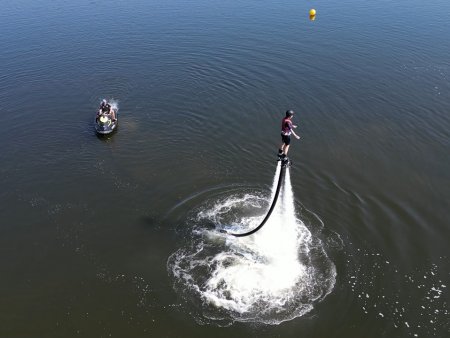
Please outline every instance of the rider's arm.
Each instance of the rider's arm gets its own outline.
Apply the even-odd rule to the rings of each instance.
[[[296,125],[292,125],[294,124],[290,121],[289,122],[289,127],[291,128],[289,128],[292,134],[298,139],[301,137],[299,136],[295,133],[293,129],[298,127]]]
[[[300,136],[299,136],[291,129],[292,134],[298,139],[300,139]]]

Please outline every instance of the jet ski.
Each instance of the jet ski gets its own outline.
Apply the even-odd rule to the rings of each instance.
[[[109,108],[108,110],[102,109],[102,106],[96,114],[95,123],[94,122],[95,128],[97,133],[102,134],[109,134],[113,132],[117,127],[118,123],[118,112],[116,108],[115,107],[111,107],[111,108],[114,112],[115,118],[115,120],[113,120],[111,115],[109,112]]]

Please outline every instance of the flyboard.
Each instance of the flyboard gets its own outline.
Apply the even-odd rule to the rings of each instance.
[[[291,164],[290,160],[286,157],[281,159],[281,168],[278,180],[276,191],[271,205],[265,217],[259,225],[255,228],[250,231],[243,233],[235,233],[229,232],[225,230],[220,231],[236,237],[243,237],[251,235],[261,229],[270,217],[276,205],[279,195],[284,179],[286,170]]]

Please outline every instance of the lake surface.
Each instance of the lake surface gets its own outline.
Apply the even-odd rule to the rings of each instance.
[[[230,337],[450,337],[450,225],[448,213],[450,200],[450,4],[447,0],[345,1],[168,0],[52,1],[2,0],[0,15],[0,144],[0,337]],[[286,109],[293,109],[301,140],[293,140],[289,154],[292,161],[278,209],[266,226],[252,237],[237,240],[216,231],[227,226],[250,228],[259,222],[269,204],[276,177],[280,122]],[[94,113],[103,97],[119,101],[119,129],[111,136],[98,138],[93,127]],[[318,10],[314,22],[307,17],[310,8]]]

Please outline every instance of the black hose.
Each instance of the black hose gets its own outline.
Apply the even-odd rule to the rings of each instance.
[[[282,162],[277,186],[275,195],[271,206],[267,214],[259,226],[252,230],[248,232],[244,233],[227,233],[229,234],[237,237],[241,237],[248,236],[256,232],[263,227],[266,222],[269,218],[275,207],[276,203],[278,199],[282,184],[284,179],[286,168],[288,164],[287,162]]]

